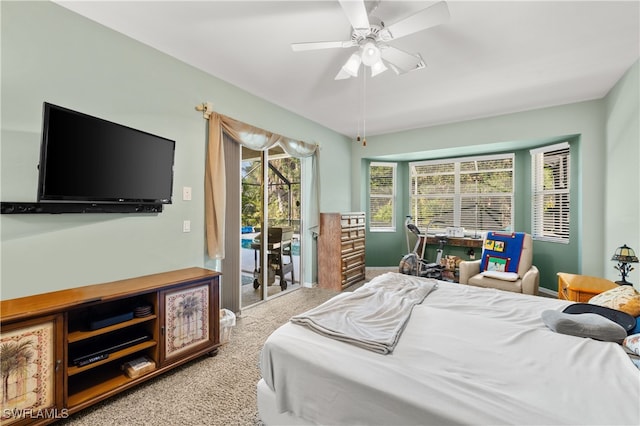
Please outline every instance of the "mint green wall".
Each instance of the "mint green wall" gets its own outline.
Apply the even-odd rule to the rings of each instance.
[[[206,122],[194,107],[204,101],[213,101],[215,110],[253,125],[293,138],[321,144],[320,180],[322,188],[342,188],[349,177],[350,142],[345,137],[239,89],[188,65],[73,13],[51,2],[2,2],[1,7],[1,187],[2,201],[35,201],[43,101],[48,101],[176,140],[174,202],[159,215],[75,214],[51,215],[1,215],[1,299],[6,299],[193,266],[219,269],[219,263],[208,259],[205,254],[203,189]],[[352,203],[349,190],[322,191],[320,202],[321,210],[347,211]],[[315,281],[314,264],[310,255],[305,262],[305,282]],[[193,187],[193,201],[181,201],[182,186]],[[192,233],[182,233],[182,221],[190,219]]]
[[[575,273],[579,272],[578,257],[579,238],[572,238],[569,244],[560,244],[534,241],[534,261],[540,272],[540,278],[543,286],[553,290],[557,289],[556,283],[558,271]],[[531,171],[529,149],[507,151],[515,154],[514,195],[514,227],[515,231],[531,232],[531,209],[530,205]],[[367,232],[367,244],[366,261],[368,266],[396,266],[403,254],[407,252],[405,231],[401,222],[394,233]],[[408,212],[409,200],[409,184],[408,162],[398,162],[398,169],[403,171],[398,173],[398,214],[403,220]],[[579,163],[576,159],[580,157],[579,137],[567,137],[554,141],[547,141],[546,144],[564,141],[570,142],[572,155],[572,181],[576,182],[578,178]],[[443,255],[458,256],[465,260],[470,259],[467,248],[444,245]],[[571,217],[571,236],[579,235],[579,210],[573,209]],[[427,246],[425,257],[430,261],[435,261],[437,254],[437,245],[432,244]],[[572,191],[572,201],[575,206],[580,204],[580,191]],[[475,258],[479,259],[481,249],[476,249]],[[527,142],[527,145],[536,146],[533,142]],[[368,181],[363,180],[363,186]]]
[[[609,260],[617,247],[626,244],[640,254],[640,62],[636,61],[634,65],[623,77],[606,97],[606,160],[603,166],[606,170],[605,193],[604,203],[605,209],[605,238],[604,243],[606,263],[604,277],[614,280],[621,279],[618,273],[613,267],[615,263]],[[633,283],[636,289],[640,290],[640,266],[635,264],[636,267],[627,280]]]
[[[610,267],[608,259],[611,255],[603,247],[604,236],[605,186],[605,100],[597,100],[437,126],[384,135],[367,137],[367,147],[352,146],[352,199],[362,204],[351,207],[366,210],[366,181],[361,177],[366,175],[366,160],[389,160],[404,161],[472,155],[486,153],[523,151],[527,155],[530,148],[569,137],[575,137],[572,143],[572,200],[576,209],[571,226],[571,245],[536,242],[534,246],[536,264],[541,267],[541,286],[556,290],[557,286],[556,271],[562,271],[603,276],[605,264]],[[525,197],[518,197],[516,223],[517,227],[530,228]],[[381,240],[382,236],[368,233],[367,254],[384,250],[387,245]],[[399,226],[396,241],[392,246],[404,238],[404,230]],[[525,189],[529,179],[520,179],[517,190]],[[517,165],[522,166],[526,159],[517,159]],[[388,264],[395,265],[390,259]]]

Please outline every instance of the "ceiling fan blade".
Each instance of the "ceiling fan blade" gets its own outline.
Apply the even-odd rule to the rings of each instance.
[[[381,33],[380,38],[385,41],[396,39],[439,25],[448,20],[450,16],[448,7],[445,1],[440,1],[400,21],[385,28]]]
[[[383,59],[391,65],[393,70],[398,74],[403,74],[413,70],[424,68],[427,67],[422,58],[419,54],[412,54],[391,46],[381,46],[381,55]]]
[[[370,25],[368,17],[368,13],[365,4],[363,0],[340,0],[340,3],[353,29],[359,32],[369,33]]]
[[[293,51],[301,51],[316,50],[334,48],[347,48],[352,47],[357,45],[353,41],[349,40],[350,41],[341,41],[319,42],[312,42],[294,43],[290,44]]]

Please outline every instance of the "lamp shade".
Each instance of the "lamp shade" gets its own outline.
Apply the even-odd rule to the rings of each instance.
[[[624,244],[623,246],[617,248],[611,260],[626,263],[638,263],[639,261],[633,249]]]
[[[381,59],[380,59],[371,66],[371,76],[374,77],[379,74],[387,70],[387,68]]]
[[[362,48],[362,61],[365,65],[370,66],[380,61],[381,55],[379,48],[372,42],[366,42]]]
[[[361,63],[361,56],[357,53],[353,53],[347,61],[342,68],[344,71],[353,77],[355,77],[358,75],[358,71]]]

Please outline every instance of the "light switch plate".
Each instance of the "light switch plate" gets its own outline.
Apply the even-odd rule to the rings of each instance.
[[[190,232],[191,231],[190,226],[190,220],[184,220],[183,223],[183,232],[186,233]]]
[[[183,200],[186,201],[190,201],[192,198],[192,188],[190,187],[185,186],[184,188],[183,186]]]

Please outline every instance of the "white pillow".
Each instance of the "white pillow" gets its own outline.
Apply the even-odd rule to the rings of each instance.
[[[516,281],[519,279],[519,275],[517,273],[513,272],[488,271],[484,271],[483,270],[482,275],[489,278],[493,278],[508,281]]]
[[[624,347],[633,353],[640,356],[640,334],[634,334],[626,337],[623,342]]]

